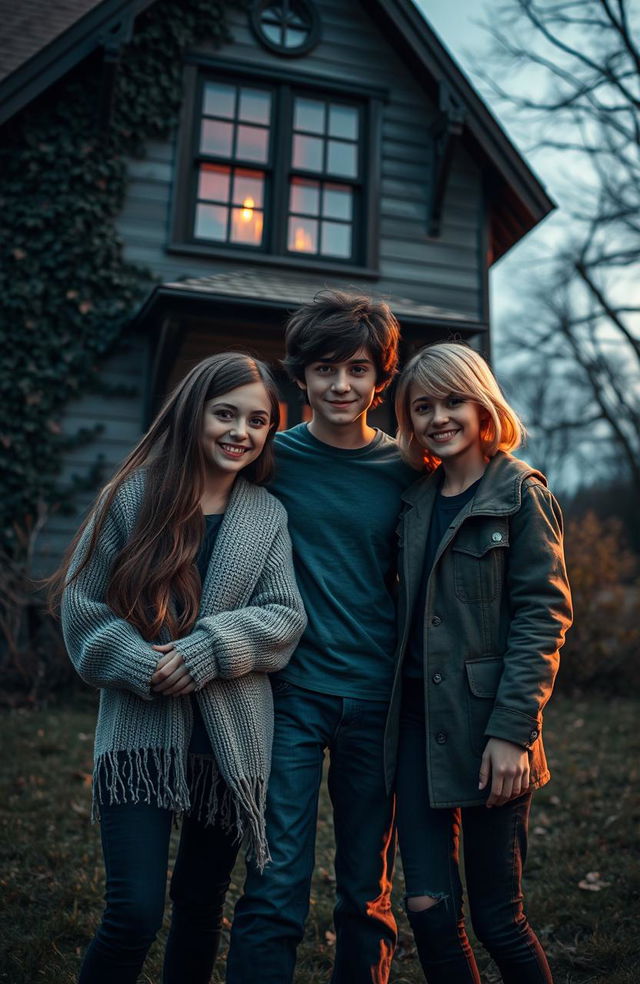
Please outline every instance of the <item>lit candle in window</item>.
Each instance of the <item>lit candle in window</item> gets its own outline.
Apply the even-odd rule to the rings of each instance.
[[[299,226],[295,228],[294,235],[294,249],[297,251],[313,251],[313,244],[310,236],[303,227]]]
[[[255,208],[255,199],[251,197],[245,197],[241,206],[236,207],[233,211],[232,242],[260,245],[262,239],[263,221],[262,211]]]

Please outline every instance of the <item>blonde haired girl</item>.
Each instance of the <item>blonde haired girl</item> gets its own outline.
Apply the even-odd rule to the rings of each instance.
[[[552,979],[546,957],[524,913],[521,886],[532,790],[550,779],[542,742],[542,711],[552,691],[560,648],[571,619],[571,603],[563,555],[561,512],[542,474],[509,453],[519,445],[524,429],[508,404],[484,358],[464,344],[447,342],[429,346],[415,355],[400,376],[396,399],[400,447],[412,465],[424,464],[427,473],[406,491],[400,523],[400,575],[398,660],[387,727],[385,757],[387,784],[396,782],[399,836],[406,884],[406,904],[421,963],[429,984],[480,984],[478,969],[465,932],[458,854],[460,832],[464,830],[467,891],[474,931],[496,962],[507,984],[549,984]]]
[[[436,397],[444,398],[452,393],[463,394],[472,399],[483,411],[483,424],[481,434],[481,445],[484,457],[492,458],[498,450],[509,452],[518,448],[524,436],[524,429],[516,412],[509,406],[485,359],[468,346],[454,342],[444,342],[427,347],[414,356],[404,369],[398,383],[396,394],[396,412],[399,426],[398,439],[403,456],[413,467],[420,467],[426,460],[432,471],[439,459],[416,440],[411,421],[409,391],[413,385]]]

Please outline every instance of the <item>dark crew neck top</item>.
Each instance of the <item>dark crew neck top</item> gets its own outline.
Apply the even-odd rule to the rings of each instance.
[[[459,512],[473,497],[481,480],[479,479],[461,493],[454,496],[444,496],[439,490],[436,496],[432,513],[426,545],[422,577],[413,612],[409,638],[403,668],[403,676],[415,679],[423,678],[424,672],[424,619],[427,585],[440,544],[449,527]]]
[[[223,514],[204,514],[205,528],[200,547],[195,561],[203,586],[205,580],[218,532],[224,516]],[[212,748],[197,701],[192,693],[191,698],[194,722],[189,747],[189,754],[202,755],[213,755]]]

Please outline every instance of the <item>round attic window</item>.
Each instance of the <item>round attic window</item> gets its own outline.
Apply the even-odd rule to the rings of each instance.
[[[250,16],[253,29],[261,43],[271,51],[287,56],[297,56],[307,53],[318,42],[320,35],[320,20],[318,12],[309,0],[258,0],[252,4]]]

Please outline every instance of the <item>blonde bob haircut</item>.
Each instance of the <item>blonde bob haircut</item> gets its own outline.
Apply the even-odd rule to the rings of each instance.
[[[484,412],[481,430],[482,452],[491,459],[498,450],[512,451],[521,444],[525,432],[519,417],[506,401],[486,360],[466,344],[458,342],[441,342],[426,346],[417,353],[402,370],[398,381],[395,398],[395,408],[398,424],[398,441],[401,454],[405,461],[416,469],[431,471],[440,463],[440,459],[426,451],[416,441],[412,427],[410,411],[410,396],[413,383],[426,396],[442,399],[454,394],[477,403]]]

